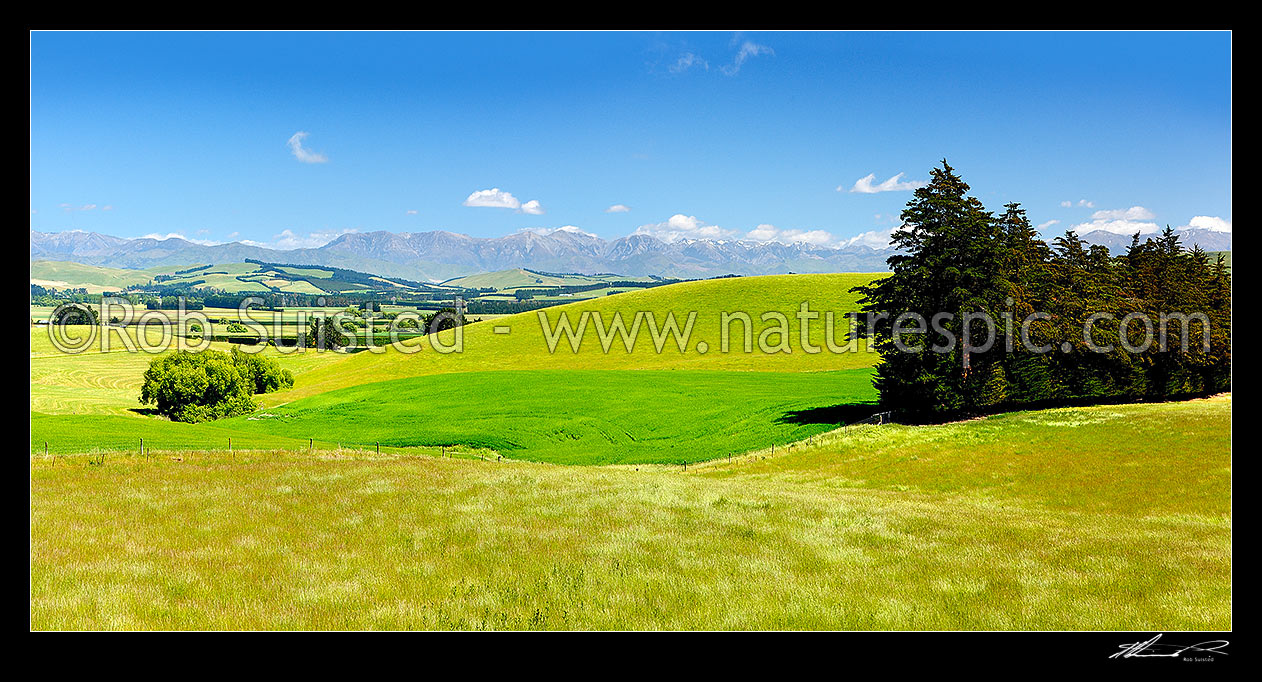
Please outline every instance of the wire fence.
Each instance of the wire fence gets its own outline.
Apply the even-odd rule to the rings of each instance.
[[[851,423],[845,425],[845,432],[849,433],[849,429],[853,426],[870,425],[881,425],[888,424],[893,422],[893,411],[886,411],[874,414],[862,420]]]

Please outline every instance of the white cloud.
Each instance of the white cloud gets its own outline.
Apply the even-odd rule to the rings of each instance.
[[[144,235],[142,238],[164,241],[170,239],[179,239],[193,243],[206,246],[211,246],[223,243],[217,241],[204,239],[192,238],[186,236],[182,233],[174,232],[170,232],[166,234],[152,233]]]
[[[326,163],[329,159],[323,154],[314,152],[304,147],[303,142],[310,134],[304,131],[299,131],[290,137],[287,144],[293,155],[299,162],[312,164],[317,163]]]
[[[1080,207],[1090,208],[1094,208],[1095,206],[1094,202],[1084,199],[1080,199],[1076,205]],[[1060,206],[1067,208],[1072,207],[1076,204],[1068,199],[1064,201],[1060,202]]]
[[[572,225],[567,225],[555,228],[547,228],[541,227],[525,228],[521,231],[531,232],[542,235],[548,235],[557,232],[565,232],[584,235],[591,237],[597,237],[597,235],[586,231]]]
[[[876,230],[864,232],[852,238],[841,241],[838,246],[842,247],[861,246],[873,249],[884,249],[890,247],[890,239],[895,228],[891,227],[883,230]]]
[[[1081,234],[1085,234],[1098,230],[1123,235],[1131,235],[1136,233],[1145,234],[1155,233],[1160,229],[1157,224],[1150,221],[1156,217],[1153,212],[1141,206],[1134,206],[1124,209],[1100,210],[1093,213],[1091,221],[1074,225],[1073,229]]]
[[[722,239],[734,236],[737,232],[703,222],[695,217],[678,214],[672,216],[666,221],[660,223],[640,225],[633,233],[652,236],[667,242],[672,242],[684,239]]]
[[[1195,216],[1190,220],[1189,224],[1178,228],[1179,230],[1198,229],[1203,229],[1218,232],[1231,233],[1231,222],[1216,216]]]
[[[284,250],[292,249],[317,248],[325,245],[344,234],[359,232],[355,227],[347,229],[320,230],[301,235],[287,228],[274,236],[270,242],[263,242],[251,240],[241,240],[241,243],[252,246]]]
[[[406,210],[406,215],[416,215],[418,214],[418,210],[412,209],[408,209],[410,210]]]
[[[742,42],[732,64],[720,67],[724,74],[731,76],[737,74],[745,62],[750,58],[762,55],[769,55],[774,56],[775,52],[772,48],[746,40]]]
[[[611,206],[604,211],[607,213],[626,213],[631,211],[630,207],[622,204],[616,204]]]
[[[761,224],[746,234],[746,239],[761,242],[771,242],[790,243],[801,242],[821,246],[831,245],[834,241],[833,235],[823,230],[800,230],[796,229],[782,230],[770,224]]]
[[[1056,219],[1052,219],[1037,225],[1037,230],[1043,230],[1047,228],[1051,227],[1062,222]]]
[[[672,73],[682,73],[694,67],[698,67],[708,71],[709,65],[705,59],[694,53],[690,52],[684,52],[675,63],[667,68]]]
[[[523,203],[510,193],[496,188],[476,191],[470,194],[463,203],[464,206],[473,207],[505,208],[532,215],[540,215],[545,212],[538,200],[531,200]]]
[[[1091,215],[1093,220],[1153,220],[1156,216],[1152,211],[1141,206],[1133,206],[1126,209],[1101,210],[1095,212]]]
[[[67,212],[76,211],[91,211],[99,207],[94,203],[90,203],[75,207],[68,203],[62,203],[58,206]],[[102,210],[111,210],[113,206],[107,206]]]
[[[878,184],[874,184],[876,176],[872,173],[854,182],[856,183],[848,190],[853,193],[863,193],[867,194],[894,191],[906,191],[913,190],[924,185],[923,181],[902,181],[903,173],[899,173]],[[845,185],[836,187],[838,192],[846,191]]]
[[[1081,234],[1087,234],[1093,231],[1100,230],[1121,235],[1146,234],[1157,233],[1160,229],[1156,223],[1148,222],[1120,220],[1112,221],[1096,221],[1074,225],[1073,229]]]

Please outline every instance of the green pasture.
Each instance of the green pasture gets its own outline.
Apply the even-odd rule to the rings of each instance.
[[[691,467],[570,467],[492,459],[460,460],[392,454],[277,453],[230,459],[226,452],[189,452],[174,456],[31,457],[31,626],[35,629],[702,629],[1191,630],[1231,628],[1230,400],[1181,403],[1077,408],[1016,414],[937,427],[863,427],[814,438],[814,443]]]
[[[831,352],[826,348],[825,313],[833,313],[833,344],[844,347],[848,330],[847,313],[857,310],[857,297],[848,290],[878,276],[868,274],[814,274],[732,278],[681,283],[583,301],[499,318],[492,324],[482,323],[464,327],[462,352],[441,353],[438,347],[452,348],[456,342],[453,330],[437,334],[437,346],[430,337],[406,342],[402,348],[359,353],[315,371],[291,390],[266,397],[270,405],[362,383],[443,373],[530,369],[637,369],[808,372],[871,368],[877,360],[862,341],[846,352]],[[586,313],[589,326],[575,351],[565,336],[551,352],[539,315],[545,318],[551,332],[563,314],[575,330]],[[788,324],[788,352],[763,353],[758,342],[763,331],[780,325],[776,319],[763,321],[763,314],[779,313]],[[813,354],[801,342],[797,313],[803,301],[820,317],[810,322],[808,344],[821,351]],[[637,313],[643,313],[641,327],[631,352],[612,328],[618,317],[629,332]],[[749,315],[750,352],[745,352],[745,324],[739,320],[728,324],[728,350],[722,349],[723,312]],[[681,351],[677,344],[691,311],[696,313],[686,347]],[[659,353],[646,320],[651,312],[664,344]],[[599,314],[609,342],[607,351],[596,331],[594,314]],[[667,319],[673,313],[680,335],[666,335]],[[767,344],[779,344],[780,335],[768,333]],[[497,328],[508,328],[508,334],[496,333]]]

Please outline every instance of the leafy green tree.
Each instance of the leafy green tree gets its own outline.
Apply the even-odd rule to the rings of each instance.
[[[254,394],[268,393],[283,389],[290,388],[294,385],[294,376],[289,370],[281,368],[275,359],[265,356],[260,353],[247,353],[234,346],[231,351],[231,359],[238,370],[250,385]]]
[[[465,317],[459,313],[455,307],[444,307],[434,313],[423,317],[424,328],[427,333],[433,333],[449,329],[466,324]]]
[[[257,407],[251,396],[253,386],[239,370],[229,354],[216,351],[192,352],[178,351],[153,359],[145,373],[140,398],[140,403],[156,405],[158,412],[175,421],[190,422],[201,422],[253,412]]]
[[[95,306],[84,304],[75,304],[73,305],[59,305],[50,317],[49,323],[53,325],[99,325],[99,312]]]
[[[353,342],[353,338],[342,330],[334,316],[318,316],[310,318],[304,341],[307,348],[327,349],[332,350],[348,346]],[[345,326],[350,326],[349,322],[344,322]]]

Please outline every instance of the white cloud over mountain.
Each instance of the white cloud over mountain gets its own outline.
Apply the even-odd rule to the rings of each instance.
[[[686,216],[682,214],[675,214],[664,222],[641,225],[632,233],[652,236],[668,243],[672,243],[681,239],[724,239],[734,237],[737,233],[733,230],[729,230],[716,225],[706,223],[693,216]]]
[[[344,234],[360,232],[356,227],[346,229],[319,230],[301,234],[289,229],[274,235],[271,241],[265,242],[250,240],[241,240],[242,244],[253,246],[284,250],[295,249],[318,248],[325,245]]]
[[[1204,229],[1217,232],[1232,233],[1231,222],[1216,216],[1195,216],[1190,220],[1188,225],[1182,226],[1178,229],[1184,230],[1189,229]]]
[[[469,207],[504,208],[532,215],[542,215],[545,211],[538,200],[530,200],[523,203],[509,192],[494,188],[483,190],[479,190],[470,194],[462,204]]]
[[[1093,213],[1091,221],[1077,224],[1071,227],[1080,234],[1087,234],[1099,230],[1115,234],[1129,235],[1137,233],[1144,234],[1151,234],[1159,231],[1160,227],[1156,223],[1151,221],[1156,217],[1153,212],[1143,206],[1134,206],[1124,209],[1099,210]]]
[[[746,234],[746,239],[761,242],[768,242],[772,241],[784,243],[792,243],[799,242],[822,246],[830,246],[834,244],[834,238],[832,234],[823,230],[805,230],[791,229],[783,230],[769,224],[761,224]]]

